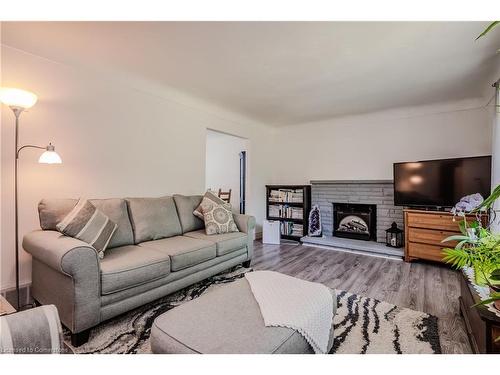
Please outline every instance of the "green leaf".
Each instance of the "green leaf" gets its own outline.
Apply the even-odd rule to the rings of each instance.
[[[488,25],[488,27],[474,40],[477,40],[482,37],[484,36],[496,27],[500,22],[500,21],[495,21]]]
[[[481,301],[471,306],[472,307],[476,307],[481,305],[485,305],[496,301],[499,300],[500,300],[500,293],[493,293],[493,296],[487,299]]]
[[[443,261],[452,265],[452,267],[459,269],[465,266],[472,266],[472,260],[470,254],[463,250],[459,250],[450,248],[446,248],[442,250],[444,255]]]
[[[470,237],[465,235],[452,235],[442,240],[441,243],[452,241],[457,241],[470,240]]]
[[[477,229],[481,228],[481,224],[478,220],[474,220],[474,221],[469,222],[469,228],[473,229]]]
[[[498,185],[492,192],[489,197],[484,200],[481,204],[473,210],[470,212],[477,212],[484,208],[488,209],[492,207],[495,201],[499,198],[500,198],[500,185]]]
[[[495,270],[491,272],[490,278],[493,280],[498,281],[500,281],[500,269],[495,269]]]
[[[466,221],[465,219],[461,221],[460,221],[458,225],[460,230],[463,235],[468,235],[466,227]]]
[[[485,228],[480,228],[479,233],[479,238],[485,238],[490,236],[492,234]]]

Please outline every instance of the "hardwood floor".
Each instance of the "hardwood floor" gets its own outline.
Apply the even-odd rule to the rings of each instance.
[[[263,245],[260,241],[256,241],[254,258],[251,266],[257,270],[262,269],[278,271],[291,276],[322,283],[330,287],[385,301],[399,306],[421,311],[437,316],[443,353],[472,353],[463,320],[460,314],[458,298],[460,291],[458,273],[445,266],[437,264],[420,262],[408,263],[401,261],[367,256],[295,244]]]

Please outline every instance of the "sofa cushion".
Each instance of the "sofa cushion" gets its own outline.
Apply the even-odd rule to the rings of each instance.
[[[132,227],[128,212],[126,200],[115,198],[113,199],[92,199],[89,201],[110,218],[113,222],[117,224],[117,229],[112,237],[108,248],[112,248],[126,245],[130,245],[134,244]]]
[[[178,271],[214,258],[216,257],[216,248],[215,243],[208,241],[185,236],[177,236],[173,237],[141,243],[139,246],[142,248],[150,248],[161,252],[170,256],[171,266],[171,271]]]
[[[162,252],[147,248],[143,248],[134,245],[130,245],[106,250],[106,256],[100,261],[101,271],[101,293],[104,295],[113,293],[143,284],[159,278],[166,277],[170,272],[170,260],[169,256]]]
[[[204,221],[193,214],[194,210],[200,205],[203,196],[199,195],[188,196],[180,195],[173,195],[176,206],[183,233],[194,231],[204,228]]]
[[[117,224],[117,230],[114,232],[107,249],[127,245],[132,245],[134,241],[132,228],[125,200],[117,198],[112,198],[108,199],[91,199],[90,201],[94,206],[105,214],[112,221]],[[42,199],[38,205],[40,225],[43,230],[57,230],[56,226],[76,205],[79,199]]]
[[[234,232],[222,234],[207,235],[203,229],[183,234],[188,237],[196,238],[212,242],[216,244],[216,252],[217,256],[222,256],[231,252],[244,248],[247,244],[247,234],[240,232]]]
[[[182,234],[181,226],[174,201],[172,197],[161,197],[159,198],[128,198],[127,201],[136,244],[147,241],[160,239],[174,236]]]

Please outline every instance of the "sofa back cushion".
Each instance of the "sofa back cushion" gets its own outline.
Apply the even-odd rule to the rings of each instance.
[[[134,239],[136,244],[147,241],[170,237],[183,234],[173,197],[161,197],[159,198],[126,198],[127,202],[134,235]]]
[[[204,228],[204,221],[194,215],[193,212],[200,204],[202,200],[203,196],[201,195],[183,196],[185,195],[174,195],[174,199],[179,217],[183,233],[199,230]]]
[[[93,199],[89,200],[96,208],[104,213],[112,221],[117,224],[117,228],[110,240],[108,248],[112,248],[127,245],[132,245],[134,242],[132,227],[127,208],[127,205],[124,199],[114,198],[108,199]],[[56,225],[65,218],[68,213],[74,208],[79,199],[42,199],[38,206],[40,225],[43,230],[57,230]]]

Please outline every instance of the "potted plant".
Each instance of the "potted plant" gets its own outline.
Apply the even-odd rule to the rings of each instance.
[[[489,225],[485,228],[482,224],[480,215],[486,211],[491,209],[495,202],[500,196],[500,184],[494,190],[490,196],[479,205],[469,212],[478,214],[476,220],[468,221],[463,211],[458,214],[463,217],[459,224],[461,234],[448,237],[442,242],[458,241],[454,248],[447,248],[443,249],[444,256],[443,260],[459,270],[465,267],[470,267],[474,270],[475,284],[482,286],[488,286],[490,289],[490,298],[481,302],[480,304],[488,304],[494,302],[495,307],[500,310],[500,234],[492,232]]]
[[[473,306],[493,303],[496,308],[500,311],[500,234],[493,234],[489,228],[483,228],[480,219],[469,224],[464,214],[463,219],[459,224],[462,234],[457,236],[450,236],[442,242],[453,241],[458,241],[457,245],[453,249],[449,248],[444,248],[444,259],[447,263],[451,263],[455,267],[461,269],[466,266],[474,268],[475,282],[478,285],[487,285],[490,289],[490,297]],[[495,202],[500,196],[500,184],[493,191],[490,196],[470,212],[477,213],[482,211],[491,210]],[[500,21],[493,21],[486,28],[476,39],[480,39],[500,25]],[[493,210],[493,221],[496,214]]]

